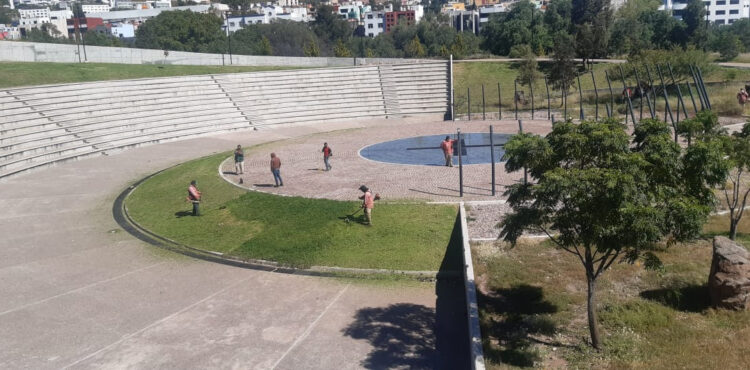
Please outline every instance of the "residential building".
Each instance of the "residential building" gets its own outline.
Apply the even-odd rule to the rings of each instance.
[[[424,15],[424,6],[420,4],[414,4],[410,5],[406,5],[402,6],[402,9],[413,11],[414,11],[414,19],[416,23],[420,22]]]
[[[101,13],[92,13],[87,15],[87,17],[99,18],[108,23],[129,23],[137,25],[151,18],[155,17],[164,11],[183,10],[189,10],[198,13],[207,13],[211,10],[209,5],[196,5],[192,6],[184,6],[168,8],[162,8],[140,9],[132,10],[112,11]]]
[[[364,14],[364,34],[369,37],[375,37],[380,34],[385,32],[385,11],[371,11]]]
[[[109,12],[110,10],[110,6],[106,4],[82,4],[81,6],[84,13],[84,14]]]
[[[110,28],[110,32],[114,37],[123,38],[135,38],[135,29],[132,24],[122,23],[112,23]]]
[[[296,7],[300,5],[299,2],[299,0],[278,0],[277,3],[277,5],[284,7]]]
[[[47,6],[43,8],[23,9],[18,9],[19,18],[24,19],[46,18],[50,18],[50,10]]]
[[[21,38],[21,33],[19,27],[15,27],[10,25],[0,24],[0,40],[16,40]]]
[[[415,13],[412,9],[408,11],[401,11],[387,12],[385,16],[385,31],[388,32],[400,22],[405,22],[408,24],[415,24]]]
[[[448,3],[442,5],[441,11],[442,13],[446,13],[452,11],[466,11],[465,4],[461,2],[448,2]]]
[[[750,18],[750,0],[706,0],[702,2],[706,8],[706,20],[719,25],[732,24],[737,20]],[[658,9],[668,11],[677,19],[682,19],[682,15],[687,5],[687,0],[664,0],[664,3]]]

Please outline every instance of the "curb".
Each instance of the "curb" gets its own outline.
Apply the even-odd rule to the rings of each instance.
[[[442,278],[458,278],[460,273],[456,272],[422,271],[413,271],[378,269],[365,269],[323,266],[313,266],[309,268],[297,268],[283,265],[273,261],[250,259],[242,259],[226,256],[222,253],[204,250],[188,246],[157,234],[140,225],[130,217],[124,202],[138,186],[147,180],[161,173],[184,163],[180,163],[153,173],[137,181],[120,193],[114,201],[112,211],[114,219],[121,228],[138,239],[151,245],[195,258],[237,267],[270,272],[311,276],[365,278],[379,277],[400,276],[422,281],[432,281]]]
[[[482,339],[480,329],[476,287],[473,265],[466,218],[466,210],[463,202],[461,202],[459,212],[461,221],[463,254],[464,266],[464,281],[466,298],[469,335],[469,344],[471,360],[471,368],[474,370],[484,370],[485,368],[483,353]]]

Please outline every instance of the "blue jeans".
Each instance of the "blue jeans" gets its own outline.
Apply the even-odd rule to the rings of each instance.
[[[283,181],[280,175],[280,169],[272,169],[272,171],[274,178],[275,183],[278,187],[279,185],[283,186]]]
[[[327,171],[331,169],[331,167],[329,163],[329,157],[324,156],[325,170]]]

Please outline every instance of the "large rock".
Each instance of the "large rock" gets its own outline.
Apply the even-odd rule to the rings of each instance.
[[[730,239],[723,237],[715,237],[713,243],[713,256],[711,269],[708,282],[711,302],[714,307],[736,310],[750,310],[750,252]]]

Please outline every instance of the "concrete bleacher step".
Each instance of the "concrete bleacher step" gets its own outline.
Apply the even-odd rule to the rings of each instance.
[[[0,162],[8,157],[43,152],[49,148],[61,148],[77,144],[82,140],[87,142],[93,139],[112,134],[126,134],[130,132],[138,132],[142,133],[166,127],[183,128],[192,125],[209,125],[224,121],[239,122],[246,122],[245,117],[238,111],[221,113],[208,116],[193,116],[183,117],[178,120],[164,120],[153,122],[137,122],[123,123],[116,126],[88,128],[71,131],[66,130],[55,137],[50,137],[46,140],[31,140],[0,146]]]
[[[0,177],[66,161],[113,152],[139,146],[261,126],[362,118],[394,118],[414,114],[446,113],[450,98],[447,81],[449,70],[447,62],[436,61],[427,63],[258,72],[97,82],[21,88],[0,91],[0,145]]]

